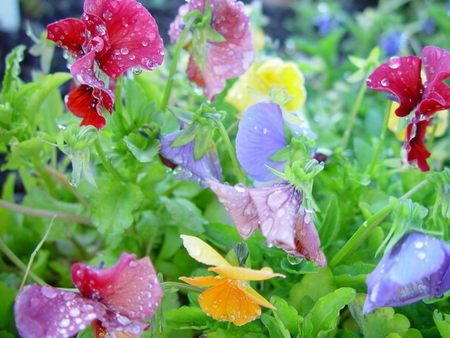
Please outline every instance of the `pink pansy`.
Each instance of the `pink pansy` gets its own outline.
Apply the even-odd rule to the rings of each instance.
[[[450,53],[443,49],[432,46],[428,46],[423,49],[421,60],[418,56],[394,57],[378,67],[369,77],[367,81],[367,86],[374,90],[386,92],[395,95],[400,105],[395,112],[398,117],[408,116],[408,126],[407,126],[404,146],[407,152],[407,159],[410,164],[416,163],[422,172],[430,169],[426,160],[430,155],[424,144],[426,128],[432,120],[434,114],[438,111],[450,108],[450,87],[442,81],[450,77]],[[421,76],[421,69],[422,61],[425,69],[426,79],[423,83]]]
[[[221,42],[209,40],[202,33],[196,34],[196,30],[205,29],[201,27],[194,27],[192,42],[185,47],[191,52],[187,70],[188,78],[204,89],[205,96],[210,100],[224,89],[226,79],[236,78],[242,74],[251,66],[254,56],[254,49],[249,24],[249,17],[244,11],[244,3],[234,0],[209,0],[212,13],[210,27],[221,35],[226,40]],[[183,18],[187,13],[198,10],[204,14],[206,0],[191,0],[179,8],[179,12],[177,17],[170,27],[169,33],[172,43],[177,43],[183,27]]]
[[[48,286],[31,285],[24,288],[23,292],[18,295],[14,308],[17,328],[22,338],[33,338],[52,337],[57,338],[72,337],[92,323],[94,329],[95,337],[105,337],[107,333],[112,337],[124,336],[129,337],[139,337],[143,331],[149,329],[149,324],[141,320],[151,317],[160,303],[162,296],[162,290],[159,284],[157,276],[150,259],[146,257],[136,261],[135,255],[123,253],[118,263],[111,268],[105,269],[90,267],[80,263],[75,264],[72,268],[72,279],[80,293],[58,289]]]
[[[289,254],[312,261],[322,268],[327,266],[326,258],[320,247],[320,240],[310,214],[302,207],[303,193],[287,182],[263,188],[247,188],[240,184],[233,187],[213,181],[207,181],[208,185],[217,196],[229,214],[241,237],[247,239],[258,226],[262,234],[266,239],[269,245],[275,245],[283,249]]]

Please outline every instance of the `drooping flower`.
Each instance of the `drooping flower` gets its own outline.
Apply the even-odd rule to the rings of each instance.
[[[173,44],[178,42],[183,26],[183,19],[186,14],[195,10],[205,13],[205,7],[209,4],[211,11],[211,18],[206,27],[194,27],[192,38],[185,47],[190,53],[187,71],[188,79],[204,89],[204,95],[210,100],[224,89],[226,79],[236,78],[245,72],[253,62],[254,50],[248,16],[245,12],[243,3],[235,0],[190,0],[180,7],[177,16],[170,26],[169,35]],[[211,34],[211,29],[217,33]]]
[[[394,57],[378,67],[369,77],[367,81],[367,86],[374,90],[386,92],[396,96],[400,106],[396,109],[395,114],[400,117],[408,116],[408,124],[406,128],[406,133],[404,146],[407,152],[407,161],[411,164],[416,163],[421,171],[426,171],[430,169],[427,162],[430,152],[426,149],[424,141],[427,126],[429,125],[437,111],[450,108],[450,87],[442,81],[450,76],[450,54],[446,50],[432,46],[427,46],[422,50],[423,60],[416,56]],[[425,68],[426,80],[423,84],[420,75],[422,61]]]
[[[439,297],[445,292],[450,290],[450,244],[419,232],[412,232],[406,234],[386,253],[372,273],[368,275],[366,282],[368,289],[368,294],[362,312],[366,314],[371,312],[378,307],[395,307],[407,305],[427,297]]]
[[[95,337],[106,337],[106,333],[114,337],[124,334],[128,337],[139,337],[143,331],[148,329],[149,324],[141,320],[151,317],[160,303],[162,296],[162,291],[152,264],[148,256],[137,261],[135,255],[123,253],[116,265],[107,269],[100,269],[77,263],[72,268],[72,279],[79,292],[74,292],[46,286],[31,285],[24,288],[23,292],[18,295],[14,306],[16,325],[21,336],[25,338],[40,338],[44,337],[61,338],[72,337],[92,323],[94,329]]]
[[[151,70],[162,63],[164,55],[164,46],[155,21],[149,12],[139,3],[133,0],[85,0],[84,5],[84,12],[80,20],[72,18],[61,20],[47,26],[47,39],[55,41],[57,45],[67,51],[75,61],[71,66],[71,74],[80,84],[90,87],[89,91],[101,93],[102,99],[97,95],[92,95],[92,100],[88,103],[88,96],[84,95],[80,99],[80,92],[86,93],[85,87],[76,89],[77,93],[70,93],[67,97],[66,101],[68,108],[77,116],[85,118],[81,124],[91,124],[100,129],[106,124],[102,114],[102,103],[111,114],[113,104],[115,99],[113,94],[99,78],[99,70],[103,71],[110,79],[115,80],[128,69],[135,67]],[[88,104],[89,108],[82,108]]]
[[[261,315],[260,305],[271,309],[276,309],[273,305],[260,295],[249,285],[248,281],[261,281],[276,277],[286,277],[283,275],[273,272],[271,268],[265,267],[260,270],[255,270],[247,268],[233,266],[209,245],[198,238],[191,236],[182,235],[183,244],[191,257],[204,264],[214,266],[207,269],[218,274],[218,276],[194,277],[195,278],[181,277],[179,278],[189,284],[201,287],[211,287],[199,295],[199,303],[203,311],[209,316],[217,320],[233,322],[236,326],[241,326],[254,320]]]
[[[283,249],[289,254],[312,261],[322,268],[327,266],[326,258],[320,247],[320,240],[312,219],[311,212],[306,210],[302,205],[303,197],[302,191],[295,188],[292,184],[285,182],[268,187],[258,188],[247,188],[241,184],[234,186],[228,186],[217,182],[209,181],[207,183],[213,192],[217,195],[219,200],[224,206],[242,238],[247,239],[258,227],[270,246],[275,245]]]
[[[248,87],[252,88],[264,94],[269,94],[270,89],[274,86],[279,88],[284,87],[288,93],[293,99],[285,105],[286,110],[299,112],[303,106],[306,99],[306,90],[304,86],[304,77],[296,64],[292,62],[286,62],[279,58],[270,58],[263,62],[255,62],[246,73],[237,80],[229,90],[225,98],[226,101],[234,106],[241,112],[257,102],[248,94]]]

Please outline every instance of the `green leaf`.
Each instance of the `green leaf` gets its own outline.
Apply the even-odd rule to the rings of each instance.
[[[158,153],[160,145],[156,139],[150,139],[145,137],[139,133],[131,133],[123,138],[123,139],[127,146],[138,161],[142,163],[146,163],[152,161],[153,159]]]
[[[433,314],[433,319],[442,337],[443,338],[450,338],[450,314],[442,313],[441,313],[437,310],[435,310]]]
[[[123,233],[125,229],[129,228],[133,222],[133,217],[132,212],[138,208],[143,197],[143,194],[138,186],[131,184],[122,185],[117,183],[112,182],[104,186],[100,186],[98,191],[94,194],[92,202],[91,209],[93,215],[92,220],[95,226],[97,226],[99,231],[103,233],[115,234],[119,234]]]
[[[296,309],[291,306],[289,306],[287,302],[282,298],[277,296],[273,296],[270,301],[275,307],[276,305],[277,311],[273,313],[280,319],[292,336],[297,336],[299,332],[299,323],[303,322],[303,317],[299,315]]]
[[[291,336],[288,331],[284,326],[283,322],[277,318],[273,317],[270,316],[266,314],[262,314],[261,316],[261,320],[268,330],[269,332],[269,336],[272,338],[290,338]]]
[[[171,146],[172,147],[179,147],[185,145],[194,140],[195,137],[201,126],[197,123],[192,123],[194,124],[187,125],[181,132],[174,140]]]
[[[180,227],[180,232],[191,235],[197,235],[204,232],[203,223],[204,225],[205,221],[201,215],[201,211],[195,204],[190,201],[186,199],[180,198],[170,199],[166,198],[162,198],[165,204],[168,211],[171,215],[175,224]]]
[[[207,322],[208,318],[206,314],[199,308],[195,307],[182,306],[181,308],[174,310],[168,311],[164,314],[164,318],[167,326],[177,329],[193,329],[202,330],[208,328],[208,324]]]
[[[3,102],[10,102],[15,92],[18,88],[21,81],[19,77],[21,70],[20,63],[24,58],[25,45],[18,45],[7,55],[6,62],[6,68],[2,84],[1,98]]]
[[[6,329],[12,327],[11,323],[13,322],[13,305],[16,294],[14,290],[9,288],[4,282],[0,281],[0,294],[2,299],[0,303],[0,329]]]
[[[213,135],[214,131],[214,129],[211,125],[207,124],[203,124],[205,125],[202,125],[200,131],[196,133],[195,137],[194,146],[194,160],[197,161],[201,159],[206,153],[209,148],[210,148]]]
[[[325,218],[319,227],[318,225],[321,242],[322,249],[332,244],[335,240],[336,235],[338,234],[340,227],[340,212],[338,203],[336,195],[333,194],[329,196],[329,202],[325,212]]]
[[[187,124],[191,124],[193,121],[193,119],[194,113],[186,110],[186,109],[171,106],[166,108],[179,120]]]
[[[354,299],[356,294],[355,290],[351,288],[341,288],[319,299],[310,313],[310,319],[313,326],[312,336],[317,337],[321,331],[325,332],[334,329],[337,324],[340,310]]]

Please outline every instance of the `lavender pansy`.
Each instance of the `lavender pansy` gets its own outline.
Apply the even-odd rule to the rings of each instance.
[[[450,244],[419,232],[412,232],[404,235],[383,257],[375,269],[367,278],[368,294],[364,305],[363,314],[371,313],[376,307],[394,307],[407,305],[427,297],[439,297],[445,292],[450,290]]]
[[[80,263],[75,264],[72,268],[72,280],[80,293],[58,289],[48,286],[31,285],[24,288],[23,292],[18,295],[14,308],[17,328],[22,338],[40,338],[44,337],[61,338],[72,337],[92,323],[94,330],[95,337],[115,337],[120,334],[124,334],[128,337],[139,337],[143,331],[148,329],[149,324],[141,320],[151,317],[160,303],[162,296],[162,291],[152,264],[148,256],[137,261],[134,255],[124,253],[113,267],[106,269],[93,268]]]
[[[240,235],[246,240],[258,227],[270,246],[275,245],[292,255],[310,260],[322,268],[327,265],[326,258],[320,247],[320,240],[312,220],[311,213],[306,211],[302,206],[303,194],[290,183],[285,182],[262,188],[247,188],[240,184],[233,187],[209,180],[208,184],[228,212]]]

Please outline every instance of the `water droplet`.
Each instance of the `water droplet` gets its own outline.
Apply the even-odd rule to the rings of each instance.
[[[418,241],[414,243],[415,248],[419,249],[423,248],[424,244],[423,242],[419,241]]]
[[[384,86],[388,86],[389,84],[389,80],[386,78],[385,78],[381,80],[381,85]]]
[[[246,189],[244,185],[240,183],[238,185],[237,183],[234,187],[234,189],[238,192],[242,193],[246,191]]]
[[[421,260],[424,260],[426,257],[426,253],[422,251],[421,251],[417,253],[417,257]]]
[[[268,132],[268,129],[267,128],[263,128],[263,133],[265,136]]]
[[[43,286],[40,291],[41,291],[42,295],[48,298],[52,299],[56,297],[58,293],[54,288],[47,286]]]
[[[132,70],[133,74],[138,75],[140,75],[142,72],[142,67],[137,66],[139,67],[133,67]]]
[[[101,25],[97,25],[96,28],[96,30],[98,34],[98,35],[102,36],[106,34],[106,28],[105,26],[100,24]]]
[[[68,327],[70,324],[70,319],[65,318],[65,319],[62,320],[59,325],[61,327]]]
[[[146,47],[147,45],[148,47],[149,42],[145,40],[143,41],[142,42],[142,46]]]
[[[391,57],[388,62],[388,66],[393,69],[397,69],[400,65],[400,58],[398,57]]]
[[[122,55],[127,55],[129,52],[128,48],[124,47],[120,49],[120,51]]]
[[[69,315],[72,317],[78,317],[80,314],[81,313],[79,309],[77,308],[71,308],[69,311]]]

